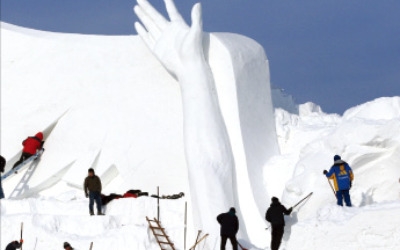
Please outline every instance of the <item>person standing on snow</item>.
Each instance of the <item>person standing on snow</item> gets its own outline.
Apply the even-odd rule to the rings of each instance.
[[[74,248],[72,248],[72,247],[68,242],[64,242],[63,247],[65,250],[74,250]]]
[[[284,228],[285,224],[284,215],[288,215],[292,212],[292,208],[286,209],[287,208],[280,203],[278,198],[274,197],[272,197],[270,206],[267,211],[266,213],[266,217],[265,217],[268,222],[270,222],[272,230],[271,231],[271,250],[278,250],[284,233]]]
[[[0,172],[3,173],[5,169],[6,161],[4,157],[0,155]],[[3,191],[1,181],[1,177],[0,180],[0,199],[3,199],[5,196]]]
[[[13,250],[20,249],[23,243],[23,242],[22,238],[19,242],[17,241],[13,241],[7,245],[6,249],[4,250]]]
[[[91,169],[88,169],[88,175],[85,179],[84,184],[84,189],[85,195],[88,199],[89,196],[89,209],[90,215],[94,215],[94,211],[93,208],[94,204],[94,200],[96,202],[97,210],[97,215],[104,215],[101,211],[102,204],[101,197],[102,186],[100,178],[96,176],[93,168],[89,168]]]
[[[19,160],[13,165],[13,169],[19,165],[21,163],[33,155],[36,154],[37,150],[40,150],[43,146],[44,141],[43,140],[43,134],[42,132],[38,132],[34,137],[29,137],[22,142],[23,148],[21,156]]]
[[[220,248],[221,250],[225,250],[225,246],[228,238],[230,239],[232,245],[232,249],[234,250],[238,250],[238,243],[236,237],[236,235],[239,229],[239,223],[238,218],[236,215],[236,211],[234,207],[231,207],[228,213],[223,213],[217,216],[217,220],[221,226],[220,231],[221,240],[221,244]]]
[[[353,182],[354,176],[352,170],[348,164],[344,161],[343,161],[339,155],[334,155],[334,165],[330,168],[329,172],[326,170],[323,171],[323,174],[328,178],[333,180],[335,188],[335,192],[337,200],[337,205],[343,206],[343,197],[347,206],[352,207],[349,191],[352,185],[352,180]]]

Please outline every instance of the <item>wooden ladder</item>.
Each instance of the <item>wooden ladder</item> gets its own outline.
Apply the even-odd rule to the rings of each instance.
[[[150,220],[146,215],[146,220],[148,221],[149,227],[152,231],[154,236],[155,236],[157,242],[162,250],[168,250],[162,246],[170,246],[170,248],[171,250],[175,250],[174,245],[169,239],[169,235],[168,237],[165,231],[165,228],[161,227],[161,222],[159,221],[155,218],[152,220]],[[157,225],[152,225],[155,223]]]

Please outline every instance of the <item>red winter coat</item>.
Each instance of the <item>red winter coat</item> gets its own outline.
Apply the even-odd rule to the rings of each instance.
[[[22,145],[24,146],[23,148],[23,152],[26,153],[32,154],[32,155],[36,153],[36,151],[42,147],[42,144],[43,136],[42,132],[38,132],[34,137],[29,137],[23,141]]]
[[[126,192],[123,196],[123,198],[136,198],[139,196],[136,194],[134,194]]]

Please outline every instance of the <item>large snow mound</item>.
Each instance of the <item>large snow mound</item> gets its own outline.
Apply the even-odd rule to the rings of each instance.
[[[277,134],[282,154],[272,158],[264,169],[265,180],[270,195],[282,196],[284,204],[293,204],[312,191],[312,197],[296,210],[288,220],[288,225],[285,237],[287,249],[398,249],[400,245],[400,233],[398,225],[400,202],[400,167],[400,133],[400,96],[377,99],[350,109],[341,116],[334,114],[325,114],[318,105],[310,103],[299,105],[299,114],[293,114],[281,109],[276,109]],[[348,162],[354,171],[355,179],[350,192],[354,208],[343,208],[335,206],[336,200],[326,178],[322,175],[322,171],[331,167],[335,153],[341,155],[344,160]]]

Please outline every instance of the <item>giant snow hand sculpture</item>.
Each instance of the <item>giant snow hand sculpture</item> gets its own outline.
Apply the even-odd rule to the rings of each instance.
[[[181,88],[184,124],[184,143],[185,155],[188,166],[189,182],[192,200],[192,205],[197,226],[215,237],[213,241],[218,238],[218,228],[214,222],[217,215],[233,206],[237,206],[234,165],[233,155],[226,127],[220,109],[213,76],[209,65],[204,56],[202,40],[203,32],[202,33],[201,4],[195,4],[192,10],[192,23],[191,28],[187,25],[177,10],[172,0],[164,0],[170,20],[169,22],[145,0],[138,0],[138,5],[133,9],[143,24],[135,23],[136,30],[148,47],[164,66],[179,82]]]
[[[177,10],[172,0],[164,0],[170,20],[167,20],[159,13],[145,0],[138,0],[138,4],[134,9],[135,12],[145,27],[145,28],[138,22],[135,23],[135,27],[139,35],[168,71],[172,74],[177,77],[186,70],[186,63],[204,60],[202,44],[202,32],[201,5],[198,3],[193,6],[192,13],[192,26],[188,27],[184,20]]]

